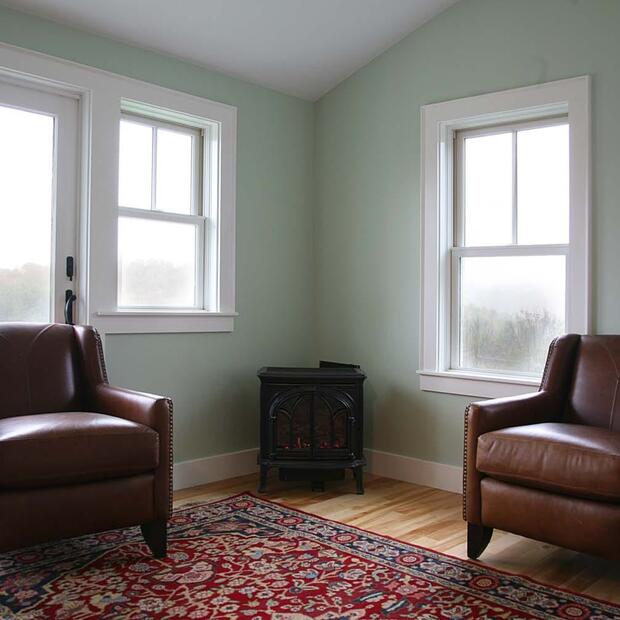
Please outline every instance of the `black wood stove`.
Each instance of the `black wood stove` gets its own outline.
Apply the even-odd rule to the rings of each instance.
[[[363,468],[366,463],[363,453],[363,382],[367,376],[356,366],[322,361],[319,368],[294,368],[264,367],[258,373],[261,383],[260,453],[260,491],[264,491],[270,466],[278,466],[281,480],[311,480],[313,489],[323,489],[325,480],[343,478],[345,469],[352,468],[359,494],[363,493]]]

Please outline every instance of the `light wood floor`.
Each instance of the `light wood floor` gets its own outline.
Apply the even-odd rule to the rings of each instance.
[[[267,492],[262,497],[332,519],[462,558],[466,558],[466,528],[461,516],[461,495],[388,479],[366,475],[366,493],[361,496],[354,494],[353,480],[327,483],[326,492],[313,492],[307,483],[284,483],[271,476]],[[484,564],[512,572],[530,576],[545,583],[564,587],[609,601],[620,603],[620,564],[573,552],[496,530],[491,543],[480,559]],[[245,491],[256,492],[258,477],[251,475],[175,492],[175,507],[188,502],[207,501],[226,497]]]

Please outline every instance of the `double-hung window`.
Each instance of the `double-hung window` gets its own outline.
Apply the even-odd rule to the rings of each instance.
[[[550,341],[565,332],[589,332],[590,133],[589,77],[577,78],[424,106],[422,110],[422,278],[420,336],[420,387],[425,390],[485,397],[504,396],[532,391],[540,382]]]
[[[209,192],[204,183],[208,176],[209,161],[205,161],[204,144],[204,130],[133,115],[123,114],[120,124],[119,174],[118,265],[118,308],[126,309],[206,309],[209,303],[205,288],[206,249],[208,224],[204,202]]]
[[[102,275],[112,286],[103,288],[94,322],[103,333],[121,333],[232,331],[235,313],[235,171],[236,109],[169,91],[160,91],[158,97],[163,107],[131,97],[123,98],[118,118],[118,183],[116,195],[116,217],[103,220],[105,230],[114,235],[114,254],[118,260],[102,264]]]
[[[455,135],[454,242],[451,252],[451,369],[540,377],[550,340],[566,331],[566,265],[569,237],[569,125],[565,117],[458,131]]]

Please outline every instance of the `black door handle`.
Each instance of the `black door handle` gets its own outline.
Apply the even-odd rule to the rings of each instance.
[[[64,315],[65,323],[70,325],[74,325],[73,305],[77,298],[72,289],[67,289],[65,292],[65,298]]]

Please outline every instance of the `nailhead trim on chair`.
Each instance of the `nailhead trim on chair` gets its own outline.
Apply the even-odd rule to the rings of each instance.
[[[101,337],[99,333],[96,329],[93,329],[94,334],[96,343],[100,365],[105,383],[109,383],[108,378],[103,349],[102,341]]]
[[[468,436],[469,416],[471,405],[470,403],[465,409],[464,422],[464,442],[463,475],[463,494],[462,498],[463,514],[463,519],[467,521],[467,499],[466,501],[467,494],[466,490],[467,486],[467,459],[468,455],[467,451],[468,441]]]
[[[557,337],[552,340],[550,344],[547,357],[539,390],[539,392],[546,381],[552,355],[556,346],[558,339]]]
[[[169,508],[170,516],[172,515],[173,505],[173,402],[170,398],[166,398],[166,402],[169,410]]]

